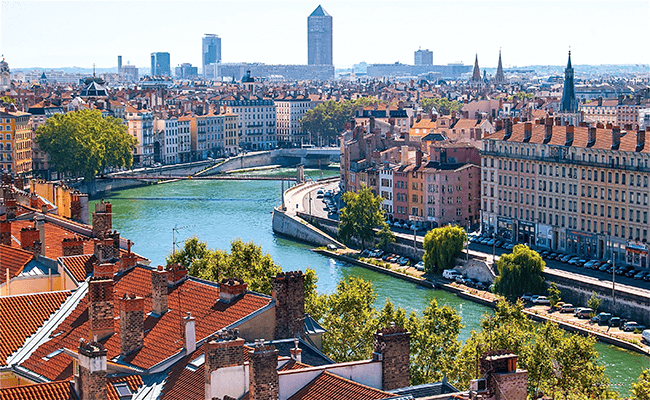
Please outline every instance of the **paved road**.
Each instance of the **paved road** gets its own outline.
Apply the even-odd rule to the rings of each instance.
[[[593,270],[571,265],[554,260],[545,260],[547,267],[554,270],[558,270],[589,277],[597,281],[611,285],[612,279],[612,275],[602,271]],[[615,279],[616,287],[623,286],[623,285],[633,290],[642,289],[637,292],[650,296],[650,282],[638,280],[623,276],[617,275]],[[491,255],[494,247],[475,243],[470,243],[470,249],[482,252]],[[497,247],[494,252],[497,256],[504,253],[509,252],[509,250],[502,249]]]

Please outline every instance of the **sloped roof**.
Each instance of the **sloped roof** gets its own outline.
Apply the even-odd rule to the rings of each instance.
[[[120,397],[114,385],[120,383],[126,383],[133,394],[144,384],[140,375],[126,375],[128,376],[109,377],[106,384],[107,388],[107,400],[120,400]]]
[[[310,17],[321,16],[330,16],[322,7],[320,4],[310,15]]]
[[[179,322],[189,310],[196,319],[196,339],[200,340],[270,304],[272,298],[248,292],[237,300],[228,304],[219,302],[219,287],[215,284],[190,278],[170,288],[169,295],[170,311],[157,318],[148,314],[144,322],[144,346],[120,361],[146,370],[177,353],[183,348],[182,332],[179,328]],[[90,326],[88,314],[88,295],[85,296],[71,314],[55,329],[49,341],[42,345],[21,365],[52,380],[65,379],[72,377],[72,358],[64,353],[57,354],[44,363],[42,358],[58,349],[65,348],[76,351],[80,338],[88,337]],[[127,292],[144,298],[144,307],[145,313],[152,309],[152,296],[151,269],[138,266],[115,278],[114,299],[120,298]],[[113,335],[101,341],[108,351],[107,359],[112,360],[120,355],[120,325],[115,323]],[[116,300],[113,313],[119,314],[119,306]]]
[[[53,382],[43,383],[5,388],[0,389],[0,400],[77,400],[78,398],[75,393],[72,386],[72,382],[68,381],[57,381]]]
[[[9,277],[11,279],[18,275],[29,261],[33,258],[33,253],[16,247],[10,247],[0,243],[0,271],[2,271],[3,281],[6,280],[6,271],[9,270]]]
[[[71,256],[61,257],[60,260],[63,263],[64,267],[68,269],[74,278],[77,282],[81,282],[85,280],[88,274],[93,273],[93,263],[97,261],[97,259],[94,254],[85,254],[87,255]]]
[[[324,371],[308,384],[288,399],[291,400],[364,400],[385,399],[394,397],[393,394],[366,386],[361,384],[338,376],[328,372]]]
[[[44,323],[50,317],[52,313],[58,309],[71,293],[70,291],[58,291],[50,292],[0,297],[0,338],[0,365],[6,365],[7,358],[22,346],[28,338],[36,332]]]

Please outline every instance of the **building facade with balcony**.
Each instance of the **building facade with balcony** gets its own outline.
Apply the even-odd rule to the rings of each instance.
[[[218,100],[219,106],[225,106],[227,113],[238,114],[238,127],[241,133],[239,143],[241,147],[250,150],[265,150],[277,148],[276,122],[276,107],[273,100],[269,99],[265,99],[254,95],[246,96],[235,96],[231,95]]]
[[[645,131],[626,131],[617,126],[599,124],[594,127],[577,127],[557,124],[551,117],[541,121],[518,123],[506,121],[505,128],[487,136],[483,139],[482,162],[482,231],[508,241],[524,243],[541,248],[593,258],[610,259],[642,267],[648,267],[648,215],[650,211],[648,182],[650,178],[650,147],[645,142]]]
[[[15,174],[24,175],[29,174],[32,170],[32,127],[30,121],[31,114],[19,111],[1,110],[0,115],[0,170]]]
[[[152,111],[137,109],[133,107],[127,106],[125,113],[128,133],[137,139],[137,143],[134,149],[134,165],[147,166],[153,164],[154,148],[154,140],[153,117]]]
[[[276,129],[279,146],[299,146],[306,143],[311,143],[309,132],[302,129],[300,122],[306,112],[313,108],[310,98],[302,95],[296,96],[287,96],[281,99],[276,99],[274,103],[276,107]]]

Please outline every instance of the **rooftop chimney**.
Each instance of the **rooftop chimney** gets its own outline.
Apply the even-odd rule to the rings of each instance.
[[[529,142],[532,136],[532,123],[530,122],[525,122],[524,125],[524,142]]]
[[[61,242],[63,256],[71,256],[82,255],[84,251],[83,240],[79,237],[75,235],[73,238],[63,238],[62,243]]]
[[[183,281],[187,278],[187,268],[183,266],[179,263],[175,264],[171,264],[167,266],[168,276],[167,275],[168,281],[168,286],[174,286],[179,283]]]
[[[636,151],[639,152],[643,151],[645,144],[645,140],[646,130],[642,129],[637,131],[637,140]]]
[[[21,248],[28,251],[33,251],[34,246],[34,242],[39,241],[40,243],[39,235],[39,231],[34,227],[23,227],[20,232],[20,236]]]
[[[90,323],[91,336],[100,341],[114,333],[114,317],[113,313],[114,303],[114,291],[113,293],[114,281],[112,278],[98,278],[92,277],[89,282],[89,287],[88,292],[89,300],[88,311]]]
[[[168,273],[162,266],[158,266],[158,268],[151,273],[152,283],[152,312],[157,315],[161,315],[168,311],[168,288],[167,284],[168,280]]]
[[[612,142],[611,149],[614,150],[618,150],[618,149],[620,145],[620,138],[621,134],[620,130],[620,126],[613,126],[611,131],[612,133]]]
[[[299,363],[301,363],[301,355],[302,349],[299,348],[299,339],[295,337],[294,342],[294,348],[290,349],[291,358],[295,361]]]
[[[567,125],[566,128],[566,135],[565,146],[571,146],[574,140],[574,126],[572,125]]]
[[[272,296],[276,301],[276,320],[275,335],[274,339],[283,339],[296,337],[300,337],[304,330],[304,321],[305,317],[304,304],[304,276],[301,271],[291,271],[293,272],[279,273],[273,280]]]
[[[247,289],[247,285],[242,279],[236,278],[228,278],[222,280],[220,284],[219,300],[226,303],[230,303],[240,298],[246,293]]]
[[[107,367],[107,351],[102,344],[95,341],[87,342],[81,338],[78,350],[78,375],[75,376],[75,390],[79,396],[80,400],[103,400],[107,399],[106,383]]]
[[[545,127],[545,132],[544,141],[545,145],[547,143],[551,140],[553,132],[553,124],[546,124]]]
[[[504,121],[505,125],[505,131],[504,140],[506,140],[510,138],[512,134],[512,129],[513,123],[511,119],[509,118]]]
[[[244,368],[244,339],[239,338],[239,332],[236,328],[235,330],[220,331],[205,343],[205,365],[204,369],[205,377],[205,400],[211,400],[214,398],[222,398],[227,395],[239,398],[245,394],[249,389],[249,384],[248,380],[244,379],[239,383],[238,394],[231,390],[231,393],[225,393],[224,385],[219,385],[219,369],[231,367],[239,367]],[[233,375],[229,375],[231,380]],[[211,384],[215,381],[215,385]]]
[[[410,374],[410,332],[403,328],[391,323],[390,327],[379,330],[374,334],[374,346],[373,361],[381,361],[382,365],[382,390],[386,391],[409,386]]]
[[[589,127],[588,130],[588,141],[587,146],[590,147],[594,145],[596,141],[596,137],[597,129],[596,127]]]
[[[143,347],[144,331],[144,298],[138,297],[134,294],[125,293],[120,300],[120,355],[124,357]]]
[[[113,239],[109,238],[104,238],[100,239],[94,239],[94,254],[98,261],[98,262],[102,262],[113,259],[118,257],[119,253],[114,246]]]
[[[278,352],[273,345],[266,345],[263,339],[255,343],[254,350],[249,351],[250,367],[250,382],[249,387],[251,400],[277,400],[279,396],[278,360],[277,361]]]
[[[134,267],[137,263],[138,259],[136,255],[131,252],[131,248],[132,242],[129,240],[127,240],[127,252],[121,255],[118,269],[118,273],[122,273],[129,270]]]
[[[11,232],[11,221],[7,220],[0,220],[0,244],[3,244],[7,246],[11,246],[12,237]]]
[[[524,370],[517,370],[517,360],[518,356],[507,351],[500,350],[485,353],[481,358],[480,363],[481,375],[487,382],[487,388],[490,396],[495,396],[495,398],[503,398],[503,393],[508,393],[508,398],[521,399],[526,398],[528,372]]]
[[[195,318],[190,315],[192,314],[188,311],[186,316],[183,318],[185,346],[186,354],[190,354],[196,350],[196,341],[195,322]]]
[[[110,202],[105,202],[102,198],[101,202],[95,204],[95,210],[92,214],[92,231],[93,237],[98,238],[103,238],[105,233],[112,230],[112,206]]]

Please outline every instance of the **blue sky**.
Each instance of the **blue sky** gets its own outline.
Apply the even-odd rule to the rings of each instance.
[[[172,67],[186,62],[201,66],[201,38],[204,33],[216,33],[222,38],[222,58],[224,62],[307,63],[307,17],[320,3],[333,18],[334,62],[339,68],[363,61],[370,63],[413,63],[413,52],[421,47],[434,51],[434,64],[457,62],[472,64],[477,52],[481,67],[496,67],[500,47],[505,67],[539,64],[560,65],[566,63],[567,50],[571,47],[574,64],[627,64],[650,63],[649,31],[650,1],[440,1],[436,0],[420,1],[269,1],[22,1],[2,0],[0,7],[0,50],[12,68],[76,66],[90,68],[94,62],[99,67],[117,66],[117,55],[121,54],[125,62],[148,69],[150,52],[165,51],[170,52]]]

